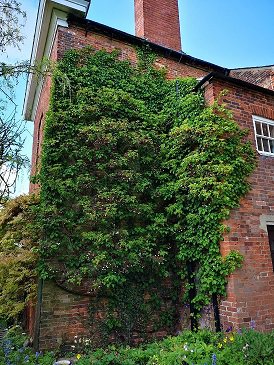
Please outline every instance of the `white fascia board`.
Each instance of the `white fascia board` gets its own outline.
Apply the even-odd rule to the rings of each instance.
[[[54,5],[56,7],[60,9],[62,7],[66,9],[69,9],[82,14],[82,16],[86,16],[87,15],[88,7],[89,9],[90,0],[51,0],[51,1]]]
[[[31,58],[31,64],[33,65],[38,62],[38,63],[45,58],[49,58],[50,56],[56,33],[58,26],[68,27],[68,25],[66,20],[69,13],[84,17],[86,16],[90,4],[90,0],[40,0],[36,24],[33,44]],[[38,81],[36,76],[29,74],[26,89],[23,110],[24,119],[29,120],[34,120],[42,88],[42,80]]]

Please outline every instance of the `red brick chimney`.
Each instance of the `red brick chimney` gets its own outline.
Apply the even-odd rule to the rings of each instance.
[[[147,39],[150,41],[169,48],[179,51],[181,50],[180,26],[179,19],[178,0],[135,0],[135,32],[136,36]]]

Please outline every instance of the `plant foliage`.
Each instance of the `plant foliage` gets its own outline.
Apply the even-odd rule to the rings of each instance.
[[[34,250],[37,240],[36,231],[32,223],[34,220],[33,206],[37,204],[37,198],[33,196],[20,196],[12,200],[8,201],[0,211],[0,317],[11,319],[15,320],[25,307],[29,300],[34,297],[36,289],[36,273],[35,268],[37,256]]]
[[[56,355],[52,352],[48,352],[42,353],[41,351],[34,353],[33,349],[29,346],[30,342],[27,336],[18,325],[8,328],[3,338],[0,342],[0,365],[20,365],[24,364],[33,365],[52,365],[56,360]]]
[[[152,287],[164,278],[186,280],[186,265],[190,260],[194,269],[191,275],[195,279],[197,294],[192,300],[198,310],[210,301],[211,293],[225,294],[226,277],[242,262],[242,255],[232,251],[225,259],[220,255],[219,244],[225,229],[222,223],[229,215],[231,209],[238,206],[240,198],[249,190],[247,178],[254,167],[254,154],[250,145],[244,140],[246,132],[241,130],[224,108],[216,103],[210,107],[205,107],[202,93],[193,92],[196,81],[192,79],[167,80],[164,71],[153,67],[154,56],[139,50],[140,62],[134,67],[127,61],[120,61],[117,52],[94,51],[88,48],[80,51],[68,51],[59,64],[54,77],[50,108],[45,125],[41,169],[38,179],[41,185],[41,199],[39,221],[43,231],[40,247],[40,273],[44,278],[57,277],[75,283],[81,283],[83,279],[89,278],[93,289],[102,288],[112,290],[122,285],[126,286],[140,278],[143,285],[151,283]],[[63,88],[64,74],[69,82],[69,87]]]
[[[98,349],[92,352],[86,347],[83,352],[80,352],[82,355],[77,362],[78,365],[136,365],[241,365],[274,365],[273,355],[274,349],[274,332],[268,333],[262,333],[252,330],[244,330],[241,332],[234,332],[216,333],[206,330],[201,330],[196,332],[185,331],[175,337],[169,337],[161,341],[139,346],[135,348],[130,347],[112,346],[105,349]]]

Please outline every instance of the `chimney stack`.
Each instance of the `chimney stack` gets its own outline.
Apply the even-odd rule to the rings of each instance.
[[[152,42],[181,52],[181,42],[179,16],[178,0],[135,0],[135,35],[139,37],[144,38]]]

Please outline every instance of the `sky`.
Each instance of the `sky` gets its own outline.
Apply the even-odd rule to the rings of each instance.
[[[231,68],[258,66],[274,64],[274,0],[179,0],[180,19],[182,43],[182,50],[190,55],[224,67]],[[134,0],[92,0],[87,18],[126,32],[134,34]],[[38,0],[21,0],[22,7],[27,13],[27,21],[24,32],[25,36],[25,41],[21,51],[9,49],[8,53],[10,61],[19,60],[25,60],[30,58],[33,36],[38,5]],[[27,193],[28,189],[28,171],[25,171],[18,182],[16,194]],[[31,157],[31,151],[33,127],[32,122],[27,122],[28,129],[25,146],[24,153]],[[16,101],[19,106],[17,110],[22,111],[26,80],[22,80],[18,88]],[[0,62],[7,62],[5,55],[0,55]],[[22,118],[19,112],[18,119]]]

